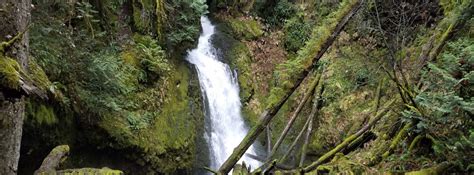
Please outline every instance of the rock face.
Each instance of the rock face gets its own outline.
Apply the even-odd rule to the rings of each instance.
[[[11,95],[9,93],[0,88],[0,140],[2,140],[0,144],[0,174],[10,175],[17,174],[17,170],[20,153],[20,146],[24,113],[24,100],[22,96],[16,96],[8,98],[4,98]],[[0,27],[0,43],[6,42],[13,37],[26,30],[28,24],[30,19],[31,0],[23,0],[19,1],[15,0],[1,0],[0,3],[0,23],[2,24]],[[28,38],[27,33],[23,38],[14,43],[11,47],[5,49],[0,55],[0,59],[14,58],[20,65],[21,69],[27,68]]]

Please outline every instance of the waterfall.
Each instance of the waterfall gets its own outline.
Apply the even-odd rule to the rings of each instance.
[[[239,94],[239,87],[236,75],[227,64],[219,61],[215,49],[212,45],[211,38],[215,32],[215,28],[211,23],[207,17],[201,17],[201,24],[203,31],[199,39],[198,47],[188,52],[187,60],[194,65],[197,70],[202,93],[206,103],[206,114],[209,121],[206,128],[206,140],[209,146],[210,157],[211,163],[210,167],[214,169],[218,169],[232,153],[234,148],[243,140],[248,130],[241,116],[241,104]],[[259,166],[261,163],[244,155],[239,162],[244,162],[254,168]],[[253,145],[246,152],[256,155],[256,151]]]

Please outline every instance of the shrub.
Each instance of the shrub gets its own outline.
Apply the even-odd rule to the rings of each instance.
[[[455,160],[462,169],[469,166],[473,156],[465,154],[474,148],[473,131],[474,124],[472,118],[474,111],[473,93],[474,85],[474,74],[472,65],[474,65],[474,41],[467,39],[460,39],[456,41],[449,43],[447,49],[441,54],[437,63],[433,64],[429,64],[429,70],[425,70],[422,80],[424,85],[414,100],[419,104],[421,110],[405,110],[403,113],[407,120],[416,119],[417,123],[415,130],[419,133],[425,133],[433,138],[433,148],[435,153],[439,159],[450,160]]]
[[[267,24],[268,23],[273,26],[280,26],[288,19],[296,13],[296,9],[295,6],[286,0],[280,0],[276,5],[270,12],[271,13],[263,16],[268,16],[267,20]]]
[[[136,47],[136,51],[139,63],[140,63],[140,68],[144,74],[140,78],[141,81],[146,82],[155,80],[161,76],[168,73],[172,69],[166,58],[166,54],[165,53],[158,44],[157,40],[155,40],[149,36],[134,35],[134,40],[137,42]]]
[[[285,22],[284,30],[285,32],[284,41],[284,45],[287,51],[294,52],[298,51],[298,50],[304,46],[306,41],[308,41],[308,40],[310,36],[311,26],[308,22],[304,20],[302,14],[296,16]]]

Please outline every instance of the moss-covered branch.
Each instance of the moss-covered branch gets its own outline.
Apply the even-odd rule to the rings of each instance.
[[[303,169],[302,171],[305,172],[309,172],[316,169],[317,167],[328,160],[341,150],[351,143],[352,141],[356,139],[367,131],[375,125],[389,110],[395,101],[396,100],[391,100],[385,105],[383,109],[382,108],[373,119],[357,132],[355,134],[351,135],[345,139],[342,143],[338,145],[330,151],[319,158],[319,159]]]
[[[5,49],[9,47],[13,44],[18,40],[22,39],[27,30],[28,30],[29,26],[27,26],[24,31],[22,31],[15,36],[11,39],[9,41],[5,41],[0,43],[0,54],[4,54],[5,53]]]

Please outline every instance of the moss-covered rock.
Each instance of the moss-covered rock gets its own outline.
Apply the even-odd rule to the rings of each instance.
[[[190,73],[187,65],[174,65],[174,69],[163,83],[164,87],[153,86],[155,90],[139,92],[132,95],[126,99],[133,100],[143,100],[150,101],[152,104],[143,104],[133,111],[123,111],[124,115],[117,113],[113,113],[106,115],[102,121],[100,121],[99,126],[105,129],[117,143],[113,146],[119,149],[130,148],[138,150],[128,156],[142,165],[149,165],[154,170],[165,173],[169,173],[191,169],[195,158],[195,145],[197,125],[199,118],[199,113],[191,113],[191,108],[192,104],[195,100],[188,96],[189,90]],[[152,101],[158,101],[162,100],[162,105],[154,106]],[[157,110],[153,113],[149,110]]]

